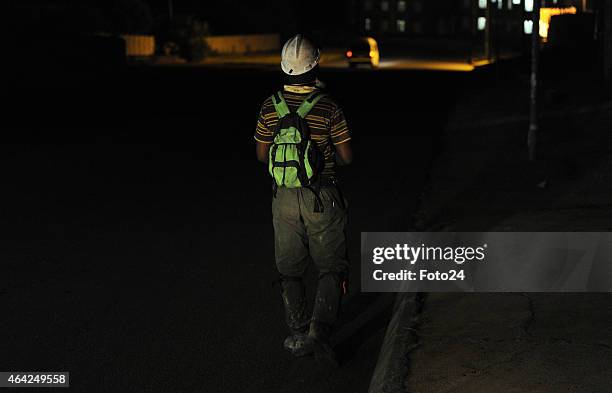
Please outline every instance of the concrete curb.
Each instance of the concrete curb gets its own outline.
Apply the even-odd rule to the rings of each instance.
[[[409,368],[409,354],[418,344],[418,336],[415,331],[423,305],[425,295],[418,293],[399,293],[396,298],[393,316],[387,328],[373,375],[370,382],[368,393],[405,393],[405,383]]]

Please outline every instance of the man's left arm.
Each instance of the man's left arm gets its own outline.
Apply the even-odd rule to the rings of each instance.
[[[254,136],[256,143],[256,154],[257,160],[263,163],[268,163],[268,159],[269,151],[273,138],[273,133],[271,132],[263,115],[263,106],[258,118],[256,129]]]
[[[269,160],[269,155],[270,143],[265,143],[258,141],[256,141],[256,156],[258,160],[259,161],[267,164]]]

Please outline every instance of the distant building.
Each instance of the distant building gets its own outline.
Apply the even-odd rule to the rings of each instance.
[[[351,23],[356,34],[374,37],[379,40],[409,38],[447,38],[474,42],[483,46],[480,50],[492,52],[501,48],[505,50],[520,50],[524,48],[526,39],[532,30],[531,13],[535,0],[351,0],[350,5]],[[588,9],[592,0],[543,0],[543,7],[567,7],[574,6],[579,10]]]
[[[460,34],[470,35],[472,28],[472,19],[473,9],[472,0],[438,0],[434,1],[428,0],[354,0],[352,8],[354,17],[353,22],[356,31],[364,35],[371,35],[376,37],[391,36],[419,37],[428,36],[442,36]]]

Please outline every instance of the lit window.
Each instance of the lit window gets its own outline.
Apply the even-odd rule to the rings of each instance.
[[[406,1],[404,0],[399,0],[397,4],[397,8],[399,12],[405,12],[406,10]]]
[[[370,31],[371,29],[371,19],[369,18],[365,18],[365,20],[364,27],[366,31]]]
[[[516,5],[520,5],[521,1],[522,0],[512,0],[512,4]]]
[[[399,19],[401,20],[397,20],[397,31],[400,32],[405,32],[406,30],[406,22],[407,21]]]
[[[486,18],[484,17],[478,17],[477,24],[478,30],[484,30],[486,26]]]
[[[511,10],[512,8],[513,0],[508,0],[507,6],[508,10]]]
[[[532,34],[533,28],[533,22],[530,20],[525,20],[524,23],[524,33],[527,34]]]
[[[499,10],[503,9],[503,0],[499,0],[498,3],[498,8]]]
[[[533,11],[534,4],[534,0],[525,0],[524,6],[525,10],[525,11],[529,12]]]
[[[547,39],[548,33],[549,24],[544,22],[545,21],[540,20],[539,23],[539,29],[538,31],[540,36]]]
[[[381,10],[384,11],[388,11],[389,9],[389,2],[387,1],[382,1],[381,4]]]
[[[478,3],[479,8],[484,9],[488,8],[487,7],[487,0],[479,0]]]

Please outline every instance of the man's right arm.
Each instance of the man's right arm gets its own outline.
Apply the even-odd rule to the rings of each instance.
[[[353,154],[350,142],[351,137],[347,123],[341,108],[337,107],[331,119],[331,129],[330,131],[331,139],[335,149],[336,164],[342,166],[351,164],[353,160]]]
[[[349,140],[345,141],[345,142],[335,145],[336,157],[336,163],[341,166],[343,166],[351,164],[353,160],[353,154],[351,145]]]

